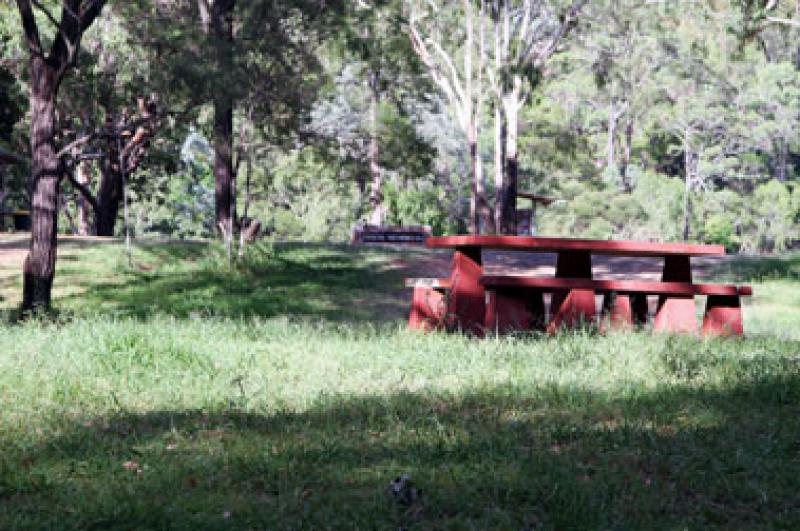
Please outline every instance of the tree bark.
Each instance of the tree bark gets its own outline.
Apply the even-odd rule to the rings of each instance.
[[[226,238],[230,237],[230,232],[232,228],[232,197],[233,163],[232,159],[233,145],[233,121],[232,102],[227,98],[221,97],[214,101],[214,145],[215,157],[214,166],[215,188],[215,202],[216,222],[219,229]]]
[[[22,311],[26,312],[49,309],[51,301],[51,289],[55,274],[57,222],[57,202],[59,183],[63,168],[55,144],[55,103],[59,82],[57,71],[49,65],[42,56],[33,56],[31,62],[31,86],[30,90],[32,173],[33,186],[31,240],[30,250],[23,267],[24,281]]]
[[[219,92],[214,99],[214,144],[215,157],[214,166],[215,188],[215,204],[216,224],[229,247],[233,236],[234,201],[232,192],[234,176],[233,167],[233,97],[218,87]],[[217,52],[217,75],[222,75],[226,68],[230,68],[232,60],[234,34],[233,29],[233,12],[236,4],[235,0],[214,0],[211,24]]]
[[[31,166],[32,202],[31,237],[30,250],[23,266],[23,313],[49,309],[51,301],[51,291],[55,273],[57,238],[57,213],[59,186],[64,167],[55,144],[56,104],[59,86],[66,72],[76,58],[83,32],[92,24],[104,6],[106,0],[93,0],[85,3],[80,0],[63,0],[61,20],[55,33],[49,54],[44,52],[31,0],[16,0],[29,53],[31,144],[32,162]]]

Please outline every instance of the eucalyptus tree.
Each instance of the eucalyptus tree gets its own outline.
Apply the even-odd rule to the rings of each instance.
[[[494,219],[487,199],[485,178],[480,153],[482,115],[489,91],[486,73],[488,39],[486,21],[486,3],[482,1],[477,9],[472,0],[453,2],[434,0],[405,0],[408,13],[408,32],[415,51],[425,65],[432,80],[445,97],[466,140],[471,164],[470,207],[469,230],[473,233],[480,232],[482,226],[490,232],[495,232]]]
[[[151,9],[154,13],[150,23],[142,25],[143,35],[156,40],[163,54],[171,55],[173,59],[169,70],[179,85],[195,99],[212,108],[212,144],[214,148],[215,202],[216,226],[230,246],[236,226],[236,180],[237,156],[235,120],[252,115],[255,120],[277,121],[281,129],[290,122],[296,123],[316,83],[315,72],[319,70],[316,56],[317,48],[327,33],[336,28],[336,18],[341,12],[342,1],[296,0],[281,2],[262,0],[239,2],[232,0],[194,0],[174,3],[152,2]]]
[[[378,225],[382,223],[386,214],[383,189],[387,169],[381,139],[382,115],[387,109],[385,104],[392,105],[401,113],[405,112],[406,102],[409,98],[420,99],[426,86],[422,79],[422,68],[409,41],[403,33],[403,5],[401,0],[375,0],[349,3],[341,29],[343,47],[340,51],[343,71],[357,72],[363,80],[368,103],[366,125],[368,139],[366,153],[369,179],[370,183],[368,193],[370,210],[370,223]],[[366,193],[366,180],[359,177],[359,187]]]
[[[642,4],[634,0],[626,0],[587,8],[587,15],[591,20],[579,33],[579,42],[576,46],[578,61],[586,63],[591,71],[595,84],[587,103],[604,116],[606,130],[605,149],[605,163],[607,176],[618,182],[623,190],[630,193],[634,186],[629,170],[632,162],[634,138],[656,101],[661,87],[655,82],[658,72],[669,66],[669,58],[661,46],[659,26],[665,15],[655,5]]]
[[[23,267],[24,279],[22,311],[49,309],[56,262],[57,204],[60,182],[64,169],[56,136],[59,88],[78,56],[83,35],[104,8],[105,0],[69,0],[48,4],[26,0],[16,0],[28,57],[31,158],[32,204],[32,221],[30,250]],[[61,12],[58,19],[49,7],[60,6]]]
[[[563,45],[566,37],[575,28],[586,0],[571,0],[567,2],[560,0],[488,0],[487,7],[481,9],[481,14],[488,19],[493,37],[492,60],[484,63],[495,99],[495,184],[496,188],[495,219],[501,233],[516,234],[516,209],[518,174],[518,145],[520,112],[541,80],[543,70],[550,59]]]

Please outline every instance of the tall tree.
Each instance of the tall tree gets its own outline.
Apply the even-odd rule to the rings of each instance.
[[[564,39],[574,27],[586,0],[574,0],[564,5],[560,1],[508,0],[493,0],[488,11],[493,29],[493,61],[486,65],[495,99],[495,132],[496,152],[496,189],[495,218],[500,221],[499,232],[506,234],[516,234],[516,208],[518,177],[518,144],[520,111],[529,99],[533,89],[538,85],[543,68],[552,55],[557,52]]]
[[[214,163],[216,224],[229,247],[233,237],[235,210],[235,197],[233,190],[235,177],[233,173],[233,115],[234,99],[230,91],[216,89],[213,98],[213,142],[215,157]],[[197,0],[203,31],[211,41],[216,66],[215,70],[219,74],[233,68],[234,20],[235,0]]]
[[[494,232],[494,220],[489,207],[480,152],[481,122],[484,104],[487,98],[488,88],[485,77],[485,66],[487,58],[487,40],[485,20],[486,6],[484,1],[480,1],[480,6],[477,10],[471,0],[464,0],[460,3],[435,1],[407,0],[409,15],[408,29],[414,49],[427,68],[432,79],[447,99],[467,140],[468,151],[472,167],[469,228],[471,233],[479,233],[482,225],[490,232]]]
[[[60,3],[62,8],[59,20],[40,3],[29,0],[17,0],[17,5],[27,46],[30,78],[31,164],[33,196],[32,201],[32,221],[30,250],[23,267],[24,283],[22,311],[50,308],[51,292],[55,271],[57,240],[57,203],[59,184],[64,170],[57,146],[56,133],[56,113],[58,105],[58,92],[64,77],[77,58],[82,36],[100,13],[107,0],[64,0]],[[41,36],[34,8],[39,10],[54,27],[52,42],[48,50]]]

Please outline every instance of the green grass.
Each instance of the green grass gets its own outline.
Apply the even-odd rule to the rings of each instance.
[[[583,331],[553,337],[529,336],[477,340],[457,335],[409,333],[402,326],[410,295],[398,289],[405,262],[428,256],[420,251],[362,250],[325,246],[263,246],[236,269],[228,269],[218,250],[197,244],[139,246],[130,269],[119,245],[64,248],[56,286],[57,318],[0,327],[0,529],[567,529],[800,528],[800,336],[800,283],[788,274],[755,281],[756,296],[746,309],[748,339],[703,341],[688,337],[652,337],[644,333],[604,335]],[[422,494],[408,507],[389,495],[389,480],[407,473]],[[0,289],[8,311],[13,307],[18,279],[8,278]]]

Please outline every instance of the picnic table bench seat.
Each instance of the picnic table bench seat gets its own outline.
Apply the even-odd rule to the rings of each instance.
[[[654,330],[695,332],[697,326],[693,312],[674,312],[665,302],[668,298],[683,297],[693,300],[695,295],[706,295],[707,299],[702,328],[703,335],[743,335],[741,297],[752,295],[752,287],[727,284],[635,280],[608,280],[583,278],[539,277],[512,275],[480,275],[479,282],[486,290],[486,310],[485,325],[488,329],[501,331],[544,328],[545,318],[543,294],[547,292],[555,294],[551,303],[551,319],[546,328],[552,332],[563,326],[570,326],[594,321],[596,315],[595,294],[604,295],[603,313],[609,317],[613,328],[626,328],[646,322],[648,314],[647,295],[658,295],[660,299],[654,322]]]

